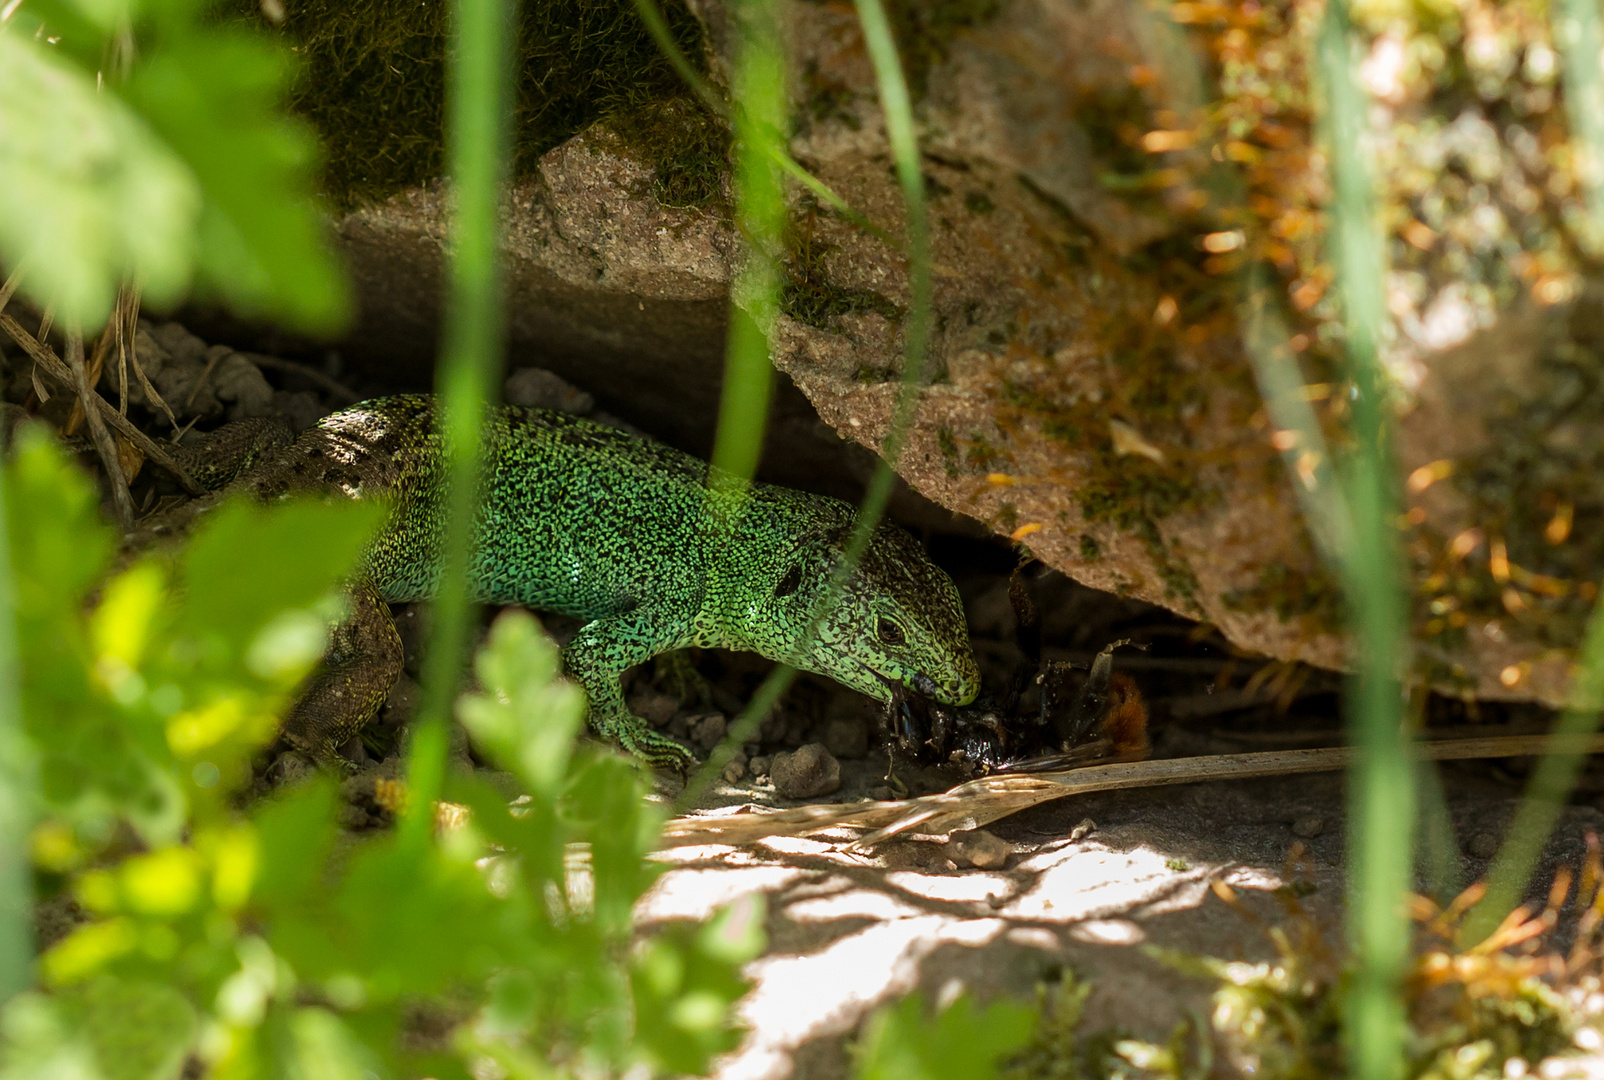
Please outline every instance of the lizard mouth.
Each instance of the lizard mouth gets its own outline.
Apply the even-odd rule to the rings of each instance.
[[[894,695],[899,688],[909,687],[919,694],[934,698],[939,694],[940,689],[934,680],[922,673],[917,672],[903,679],[892,678],[860,662],[859,666],[881,684],[889,695]]]

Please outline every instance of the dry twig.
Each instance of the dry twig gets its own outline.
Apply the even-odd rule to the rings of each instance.
[[[136,446],[149,458],[173,475],[191,495],[199,496],[206,493],[170,455],[118,412],[116,408],[92,392],[93,401],[101,415],[114,430]],[[0,330],[4,330],[45,372],[62,385],[72,387],[75,381],[70,370],[48,347],[37,340],[13,318],[0,311]]]
[[[259,367],[290,372],[303,377],[338,397],[344,398],[346,403],[353,403],[360,400],[361,396],[338,381],[310,366],[296,362],[275,357],[252,353],[243,353],[245,358]]]
[[[83,407],[91,437],[110,485],[118,518],[125,530],[132,527],[134,516],[134,507],[115,443],[95,402],[103,401],[92,387],[86,371],[82,334],[76,331],[69,331],[67,338],[67,361],[77,385],[78,401]]]
[[[980,827],[1033,805],[1078,794],[1218,780],[1231,780],[1343,770],[1352,762],[1353,750],[1348,746],[1114,763],[1039,774],[1005,774],[972,780],[940,794],[905,800],[819,805],[781,811],[726,815],[690,815],[667,822],[660,845],[667,847],[708,844],[741,845],[776,836],[792,836],[840,828],[875,830],[852,845],[865,848],[914,829],[933,835]],[[1545,735],[1450,740],[1418,744],[1415,751],[1424,759],[1441,760],[1512,757],[1561,752],[1604,753],[1604,734],[1577,739]]]

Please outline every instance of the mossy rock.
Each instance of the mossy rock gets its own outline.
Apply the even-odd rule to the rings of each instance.
[[[291,108],[314,124],[327,151],[322,187],[335,208],[346,209],[431,182],[443,174],[448,7],[434,0],[288,0],[275,31],[285,37],[303,65],[290,99]],[[516,60],[515,174],[532,174],[543,154],[601,119],[657,172],[652,194],[674,206],[706,205],[721,200],[728,156],[728,132],[692,95],[656,46],[630,0],[532,0],[521,7]],[[664,0],[661,6],[675,41],[700,66],[704,56],[702,28],[681,0]],[[237,14],[263,20],[254,2],[235,0]]]

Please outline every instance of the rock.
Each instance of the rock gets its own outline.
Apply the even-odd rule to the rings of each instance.
[[[661,728],[667,725],[674,716],[679,707],[679,701],[671,695],[648,690],[633,695],[628,702],[633,713],[648,721],[654,728]]]
[[[274,788],[294,785],[315,773],[316,765],[309,757],[297,751],[286,751],[276,757],[265,773],[266,782]]]
[[[826,726],[824,736],[824,744],[831,754],[838,758],[855,759],[864,757],[868,753],[869,741],[869,732],[866,724],[857,718],[838,717],[829,721]]]
[[[993,869],[1003,866],[1013,848],[1005,841],[985,829],[955,831],[948,838],[947,850],[950,857],[960,865],[966,865],[981,869]]]
[[[146,376],[176,417],[209,419],[221,417],[224,407],[208,381],[202,384],[201,378],[206,368],[206,344],[178,323],[167,323],[157,326],[141,321],[135,337],[135,355]],[[159,416],[165,416],[153,402],[149,401],[135,373],[129,370],[129,402],[145,407]]]
[[[272,411],[277,415],[297,434],[314,426],[324,414],[325,410],[319,397],[313,391],[281,391],[274,394]]]
[[[1311,839],[1319,835],[1324,831],[1325,825],[1324,819],[1318,816],[1311,815],[1294,820],[1291,826],[1291,830],[1294,836],[1304,839]]]
[[[710,714],[693,720],[691,724],[691,737],[694,743],[705,751],[710,751],[724,739],[727,729],[727,719],[721,714]]]
[[[1489,859],[1496,855],[1500,846],[1500,841],[1497,835],[1489,832],[1475,834],[1467,845],[1467,852],[1474,857],[1481,859]]]
[[[411,677],[404,672],[398,676],[378,714],[378,721],[386,727],[399,728],[409,722],[414,717],[421,692],[420,685]]]
[[[423,648],[427,640],[428,630],[428,607],[421,603],[400,605],[392,609],[392,617],[402,643],[405,672],[415,679],[420,678],[423,659]]]
[[[1197,211],[1204,192],[1187,184],[1128,197],[1103,180],[1118,175],[1139,188],[1129,138],[1104,127],[1114,102],[1129,104],[1131,130],[1155,131],[1193,107],[1146,9],[1109,0],[1002,0],[930,51],[919,103],[934,230],[935,328],[929,348],[937,378],[924,390],[897,472],[922,497],[966,516],[1086,585],[1165,606],[1218,627],[1235,645],[1278,658],[1341,668],[1345,658],[1337,590],[1316,557],[1254,382],[1240,324],[1198,239],[1224,221]],[[1397,325],[1412,408],[1400,411],[1397,445],[1403,475],[1424,475],[1410,495],[1437,547],[1422,566],[1455,563],[1462,577],[1494,575],[1493,538],[1472,533],[1478,522],[1511,519],[1506,556],[1525,573],[1496,588],[1478,578],[1429,587],[1443,609],[1424,629],[1446,678],[1488,697],[1563,700],[1575,641],[1604,563],[1593,529],[1567,530],[1604,512],[1604,501],[1585,482],[1603,445],[1604,396],[1577,379],[1575,356],[1596,353],[1604,301],[1575,276],[1543,272],[1559,290],[1493,312],[1427,290]],[[508,352],[514,365],[539,367],[594,394],[596,405],[686,449],[706,454],[719,398],[731,275],[741,244],[724,208],[666,206],[653,197],[653,169],[599,125],[548,152],[507,198]],[[889,431],[909,291],[906,269],[895,248],[796,197],[785,306],[775,324],[774,363],[791,380],[779,390],[765,467],[769,478],[849,497]],[[391,379],[423,381],[434,358],[448,201],[440,184],[346,213],[337,232],[360,295],[361,318],[343,350]],[[837,102],[827,115],[801,114],[791,146],[797,159],[876,222],[902,218],[870,66],[849,5],[785,4],[790,69]],[[727,74],[727,4],[695,0],[711,42],[711,67]],[[1195,162],[1182,150],[1142,153],[1142,177],[1186,174]],[[954,529],[956,518],[907,498],[898,506]],[[1512,506],[1509,491],[1550,494],[1553,506]],[[1519,418],[1518,452],[1498,453],[1508,417]],[[1439,548],[1459,537],[1474,557],[1449,560]],[[984,623],[1001,631],[1008,617],[991,597]],[[190,342],[162,339],[181,368]],[[1552,456],[1557,487],[1535,473]],[[1431,326],[1463,326],[1457,345]],[[1495,155],[1512,135],[1488,129]],[[1510,236],[1549,234],[1506,224]],[[1502,175],[1521,174],[1506,153]]]
[[[747,772],[747,755],[743,752],[738,752],[724,768],[722,775],[725,782],[733,784],[743,779]]]
[[[1090,817],[1081,819],[1071,831],[1067,839],[1072,843],[1078,842],[1097,831],[1097,824]]]
[[[256,365],[240,354],[221,346],[214,346],[213,350],[225,348],[213,370],[211,384],[216,396],[226,405],[228,420],[268,416],[275,412],[275,392]]]
[[[771,765],[771,758],[760,755],[750,756],[748,763],[748,770],[755,779],[765,777],[770,773]]]
[[[589,415],[595,407],[595,400],[592,395],[575,387],[557,375],[542,368],[529,367],[516,370],[507,377],[504,387],[504,399],[510,404],[559,411],[581,416]]]
[[[809,798],[833,793],[840,788],[840,764],[821,743],[810,743],[792,752],[776,754],[771,767],[771,774],[777,794],[784,798],[797,799]]]

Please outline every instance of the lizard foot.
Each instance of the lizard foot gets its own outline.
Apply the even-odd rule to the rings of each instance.
[[[689,748],[671,737],[660,733],[641,723],[637,728],[621,727],[612,735],[624,749],[655,767],[670,768],[683,774],[689,774],[697,764],[697,758]]]

